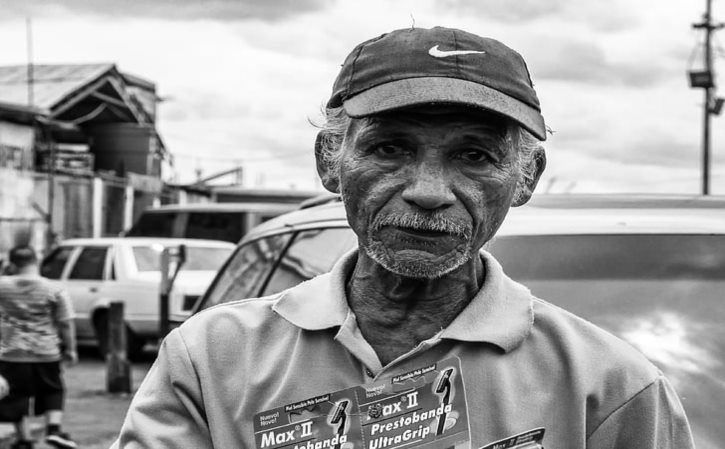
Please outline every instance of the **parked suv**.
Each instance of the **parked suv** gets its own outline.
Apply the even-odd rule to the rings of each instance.
[[[725,199],[701,197],[637,197],[580,195],[534,196],[528,205],[512,209],[493,241],[485,248],[495,255],[508,275],[529,287],[535,295],[561,306],[595,323],[628,341],[662,369],[676,387],[692,423],[698,448],[720,449],[725,438],[725,320]],[[257,226],[247,234],[194,309],[195,312],[230,300],[274,294],[330,269],[340,256],[356,246],[356,238],[347,223],[341,202],[334,202],[289,213]]]
[[[132,237],[154,237],[221,240],[237,244],[247,231],[258,224],[284,213],[294,210],[299,206],[295,203],[250,202],[248,203],[198,203],[165,205],[154,208],[145,209],[125,236]]]
[[[169,309],[177,320],[188,316],[193,305],[208,286],[219,268],[234,249],[234,245],[224,242],[186,239],[114,238],[97,238],[93,239],[72,239],[64,241],[41,262],[41,274],[62,284],[69,293],[76,316],[76,333],[80,343],[90,342],[97,343],[101,352],[105,353],[107,349],[107,311],[111,301],[124,301],[124,315],[127,328],[127,344],[130,357],[138,355],[146,341],[159,336],[160,255],[164,248],[184,244],[187,252],[187,261],[182,267],[176,279],[170,298]]]

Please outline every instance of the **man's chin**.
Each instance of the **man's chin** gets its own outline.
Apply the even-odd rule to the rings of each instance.
[[[400,276],[418,279],[438,279],[464,265],[470,258],[463,253],[457,252],[442,255],[437,255],[420,249],[407,249],[389,250],[377,242],[364,249],[367,255],[385,269]]]

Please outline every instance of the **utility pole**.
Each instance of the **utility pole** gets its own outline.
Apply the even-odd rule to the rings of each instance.
[[[693,24],[693,28],[706,30],[705,31],[704,71],[690,71],[690,82],[692,87],[704,88],[703,125],[703,136],[702,140],[703,144],[702,155],[702,194],[707,196],[710,192],[710,121],[711,115],[718,115],[722,107],[722,99],[717,99],[713,102],[713,97],[715,86],[715,78],[712,57],[711,39],[713,31],[720,29],[725,25],[712,23],[711,10],[712,0],[706,0],[706,11],[702,22]]]
[[[34,106],[34,78],[33,57],[32,34],[32,25],[31,18],[27,16],[26,21],[26,33],[27,55],[27,84],[28,88],[27,92],[28,96],[28,105],[32,107]]]

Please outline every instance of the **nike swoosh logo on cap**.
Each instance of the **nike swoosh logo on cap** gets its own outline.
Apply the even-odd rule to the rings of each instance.
[[[472,54],[485,54],[485,51],[465,50],[452,50],[450,51],[440,50],[438,44],[429,49],[428,53],[432,56],[438,58],[443,58],[453,56],[465,55]]]

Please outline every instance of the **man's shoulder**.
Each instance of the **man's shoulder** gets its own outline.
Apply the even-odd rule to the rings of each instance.
[[[189,318],[182,326],[185,332],[194,329],[202,331],[212,323],[218,328],[220,323],[231,325],[233,329],[244,328],[255,329],[275,323],[280,323],[284,326],[296,326],[285,315],[284,310],[279,310],[281,304],[288,304],[290,300],[294,302],[294,308],[304,310],[307,314],[316,307],[312,306],[316,298],[330,296],[330,273],[324,273],[281,292],[266,296],[233,300],[213,306],[198,313]]]
[[[570,362],[578,366],[587,373],[592,370],[605,374],[620,375],[624,373],[631,378],[645,384],[653,381],[659,374],[659,370],[635,347],[609,331],[571,312],[544,300],[534,297],[533,305],[534,309],[534,332],[550,340],[550,344],[555,345],[563,356],[569,358]]]
[[[228,338],[234,335],[252,334],[263,328],[271,326],[283,319],[273,311],[273,307],[283,293],[268,296],[235,300],[220,304],[201,311],[187,319],[179,328],[182,335],[191,336],[195,339],[202,338],[216,338],[225,336]]]
[[[271,354],[292,343],[304,331],[283,317],[275,311],[275,306],[287,291],[269,296],[236,300],[214,306],[200,312],[187,319],[175,332],[180,340],[184,342],[185,351],[192,360],[234,359],[238,363],[252,363],[267,354]],[[245,348],[244,352],[239,350]]]

